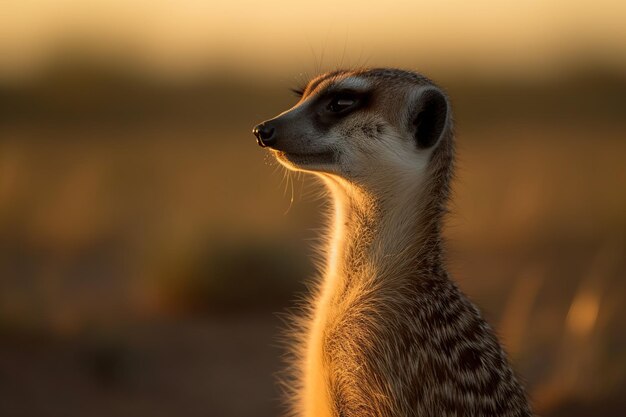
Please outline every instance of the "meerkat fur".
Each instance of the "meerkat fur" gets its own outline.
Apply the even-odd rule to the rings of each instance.
[[[426,77],[408,70],[384,69],[340,70],[320,75],[309,82],[296,106],[254,128],[260,145],[266,147],[288,169],[314,174],[324,182],[332,199],[332,213],[319,284],[297,320],[298,337],[294,339],[294,378],[289,380],[295,417],[519,417],[532,415],[524,390],[514,373],[493,331],[476,308],[450,278],[445,268],[442,228],[454,165],[454,134],[450,102],[445,92]]]

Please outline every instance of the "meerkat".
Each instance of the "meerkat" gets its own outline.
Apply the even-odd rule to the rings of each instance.
[[[301,91],[297,105],[252,129],[259,145],[266,148],[288,169],[315,174],[326,184],[332,198],[333,210],[321,279],[301,320],[301,332],[297,345],[294,415],[305,417],[419,417],[532,416],[527,397],[494,333],[474,304],[459,289],[446,272],[442,234],[442,220],[446,210],[454,164],[453,121],[449,99],[444,91],[421,74],[397,69],[336,70],[316,77]]]

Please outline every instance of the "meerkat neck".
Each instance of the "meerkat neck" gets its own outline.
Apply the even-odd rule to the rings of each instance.
[[[361,279],[378,279],[397,280],[410,279],[420,275],[420,271],[439,269],[440,240],[440,217],[432,212],[423,185],[418,182],[389,185],[377,192],[367,191],[336,179],[327,180],[333,198],[334,216],[329,252],[328,273],[348,280]]]

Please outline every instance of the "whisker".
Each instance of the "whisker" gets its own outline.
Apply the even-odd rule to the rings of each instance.
[[[291,184],[291,196],[289,205],[287,209],[283,214],[284,215],[285,215],[290,211],[293,204],[294,198],[294,192],[293,179],[291,175],[291,171],[287,170],[285,170],[287,173],[287,182]]]

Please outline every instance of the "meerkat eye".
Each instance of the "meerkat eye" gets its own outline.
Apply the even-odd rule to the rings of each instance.
[[[333,97],[329,104],[327,108],[330,112],[335,113],[339,113],[351,107],[356,103],[356,99],[350,96],[341,94]]]

